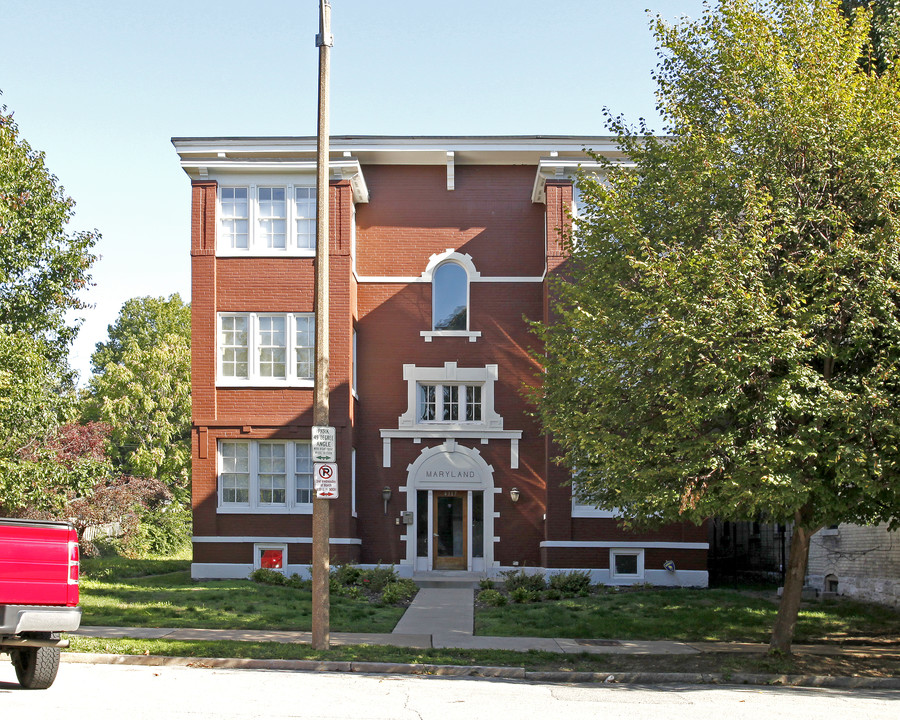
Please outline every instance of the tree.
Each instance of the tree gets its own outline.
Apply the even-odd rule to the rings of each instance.
[[[869,35],[870,45],[867,52],[863,54],[863,63],[880,73],[893,65],[900,54],[900,0],[842,0],[841,6],[843,12],[852,19],[857,8],[864,8],[871,11],[871,27]]]
[[[0,328],[0,510],[5,514],[20,514],[29,509],[48,511],[62,507],[70,496],[88,488],[106,469],[95,463],[93,457],[77,458],[71,451],[61,455],[65,434],[57,431],[71,409],[72,402],[64,389],[64,370],[44,356],[45,344],[25,334],[8,334]]]
[[[66,234],[65,227],[74,213],[74,204],[44,164],[44,154],[34,150],[19,135],[17,125],[5,106],[0,106],[0,325],[10,332],[21,332],[45,343],[44,353],[55,362],[64,363],[67,350],[77,331],[77,326],[68,325],[65,318],[67,311],[86,308],[78,294],[90,283],[89,270],[95,259],[91,249],[100,237],[96,231]]]
[[[181,502],[186,501],[190,475],[190,437],[191,415],[190,380],[190,308],[175,294],[166,299],[149,297],[131,299],[124,304],[115,325],[110,326],[108,343],[99,343],[92,359],[96,372],[90,381],[84,417],[103,421],[111,426],[111,458],[125,474],[159,479],[166,483]]]
[[[115,324],[108,326],[109,341],[105,343],[98,343],[91,359],[93,372],[100,375],[109,363],[120,363],[126,351],[126,345],[133,340],[141,350],[148,350],[166,335],[177,335],[190,341],[190,330],[191,314],[190,305],[183,302],[179,294],[175,293],[166,298],[162,297],[144,297],[127,300],[123,305]]]
[[[870,13],[862,8],[849,23],[835,0],[729,0],[706,8],[701,19],[670,26],[658,18],[652,24],[662,58],[655,76],[666,138],[607,116],[633,168],[606,164],[604,176],[580,179],[586,214],[578,218],[565,279],[556,284],[555,316],[542,335],[546,354],[543,387],[535,397],[543,425],[559,444],[563,462],[578,470],[580,494],[600,507],[619,507],[632,525],[701,520],[713,516],[795,523],[786,584],[769,648],[789,653],[804,578],[810,537],[822,525],[900,520],[900,242],[900,81],[891,66],[879,75],[858,62],[867,49]]]

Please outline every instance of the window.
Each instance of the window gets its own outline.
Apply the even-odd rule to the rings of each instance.
[[[468,275],[463,267],[454,262],[446,262],[438,267],[434,272],[432,285],[433,301],[433,331],[468,331]]]
[[[599,518],[617,518],[622,516],[620,511],[617,507],[610,510],[598,508],[592,503],[581,499],[578,495],[577,483],[573,479],[572,484],[572,508],[571,517]]]
[[[282,254],[311,255],[315,248],[316,230],[316,187],[287,185],[281,186],[250,186],[243,187],[219,187],[219,214],[217,252],[221,254]]]
[[[221,241],[224,247],[235,249],[248,249],[249,208],[247,188],[220,188],[220,225]]]
[[[480,385],[454,385],[419,384],[418,417],[418,422],[482,422],[482,406],[481,402],[482,390]]]
[[[296,187],[295,192],[295,204],[296,242],[298,248],[309,249],[315,249],[316,243],[316,187]]]
[[[275,570],[284,572],[287,564],[287,544],[255,544],[254,556],[255,554],[254,564],[255,568],[262,568]]]
[[[264,247],[278,249],[286,249],[286,212],[285,189],[274,187],[259,187],[258,192],[258,240]]]
[[[219,444],[219,512],[291,512],[310,513],[312,506],[312,480],[313,472],[310,443],[306,441],[279,441],[221,440]]]
[[[617,579],[639,579],[644,577],[644,550],[624,550],[610,549],[610,578],[614,580]]]
[[[314,315],[305,313],[290,314],[232,313],[219,315],[219,357],[217,385],[256,385],[293,384],[301,386],[311,386],[314,373],[314,346],[315,340]],[[288,338],[294,338],[290,344]]]
[[[417,428],[427,432],[460,432],[503,431],[503,419],[494,409],[494,385],[497,379],[498,368],[495,364],[472,368],[461,368],[454,362],[446,362],[443,367],[420,367],[409,364],[403,365],[403,377],[407,384],[407,409],[398,419],[398,430]],[[448,425],[457,425],[452,430]]]

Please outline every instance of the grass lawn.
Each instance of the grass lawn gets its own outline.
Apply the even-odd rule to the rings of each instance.
[[[501,607],[478,607],[476,613],[476,634],[481,635],[656,640],[661,639],[689,641],[768,641],[777,611],[776,593],[744,592],[728,589],[687,589],[665,588],[616,591],[609,589],[584,597],[533,603],[510,603]],[[900,612],[884,607],[842,600],[822,603],[803,603],[794,638],[795,643],[884,640],[897,641],[900,636]]]
[[[82,624],[145,627],[187,627],[244,629],[311,630],[311,592],[288,587],[263,585],[247,580],[193,581],[190,577],[188,559],[132,559],[113,557],[109,558],[87,558],[82,561],[81,594]],[[404,607],[375,605],[365,600],[337,596],[332,592],[330,608],[331,631],[384,633],[391,631],[404,612]]]

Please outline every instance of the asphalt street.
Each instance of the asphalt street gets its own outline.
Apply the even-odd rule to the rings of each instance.
[[[525,681],[424,676],[210,669],[201,667],[156,667],[62,664],[56,683],[47,691],[20,690],[9,662],[0,666],[0,704],[4,717],[63,718],[67,720],[118,718],[133,720],[229,720],[294,718],[376,720],[470,720],[477,718],[528,720],[561,717],[571,720],[590,718],[642,720],[721,720],[760,720],[819,720],[823,717],[856,717],[868,720],[896,720],[900,707],[900,695],[897,691],[670,685],[654,686],[534,683]]]

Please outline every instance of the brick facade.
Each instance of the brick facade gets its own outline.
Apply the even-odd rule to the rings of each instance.
[[[331,502],[332,558],[336,562],[392,563],[405,575],[442,566],[494,575],[510,567],[589,569],[599,581],[699,585],[706,584],[705,529],[683,525],[641,534],[625,533],[612,518],[573,517],[568,472],[553,463],[553,442],[542,435],[522,390],[538,381],[537,342],[527,322],[546,320],[551,309],[547,278],[566,271],[565,234],[571,222],[573,172],[586,159],[580,148],[604,143],[609,154],[617,152],[602,138],[333,138],[334,157],[330,197],[330,424],[337,428],[340,498]],[[255,188],[310,185],[315,139],[178,139],[174,141],[192,183],[192,324],[194,576],[242,576],[259,563],[263,546],[286,550],[285,570],[303,572],[310,559],[311,515],[292,500],[289,478],[287,499],[272,510],[259,508],[252,494],[272,477],[255,454],[277,442],[292,448],[311,437],[312,388],[304,382],[236,382],[219,376],[221,314],[291,317],[313,312],[314,260],[307,251],[276,252],[253,245]],[[434,272],[448,262],[465,269],[468,291],[466,331],[434,332],[432,325]],[[223,251],[219,196],[220,188],[238,187],[249,197],[250,251]],[[475,417],[443,422],[420,417],[419,385],[434,385],[442,398],[453,388],[478,406]],[[250,501],[224,495],[222,443],[249,453],[252,481],[240,466],[227,482],[250,483]],[[613,577],[615,553],[638,557],[639,572]],[[353,393],[353,331],[357,342],[356,393]],[[448,189],[448,157],[454,160],[452,189]]]

